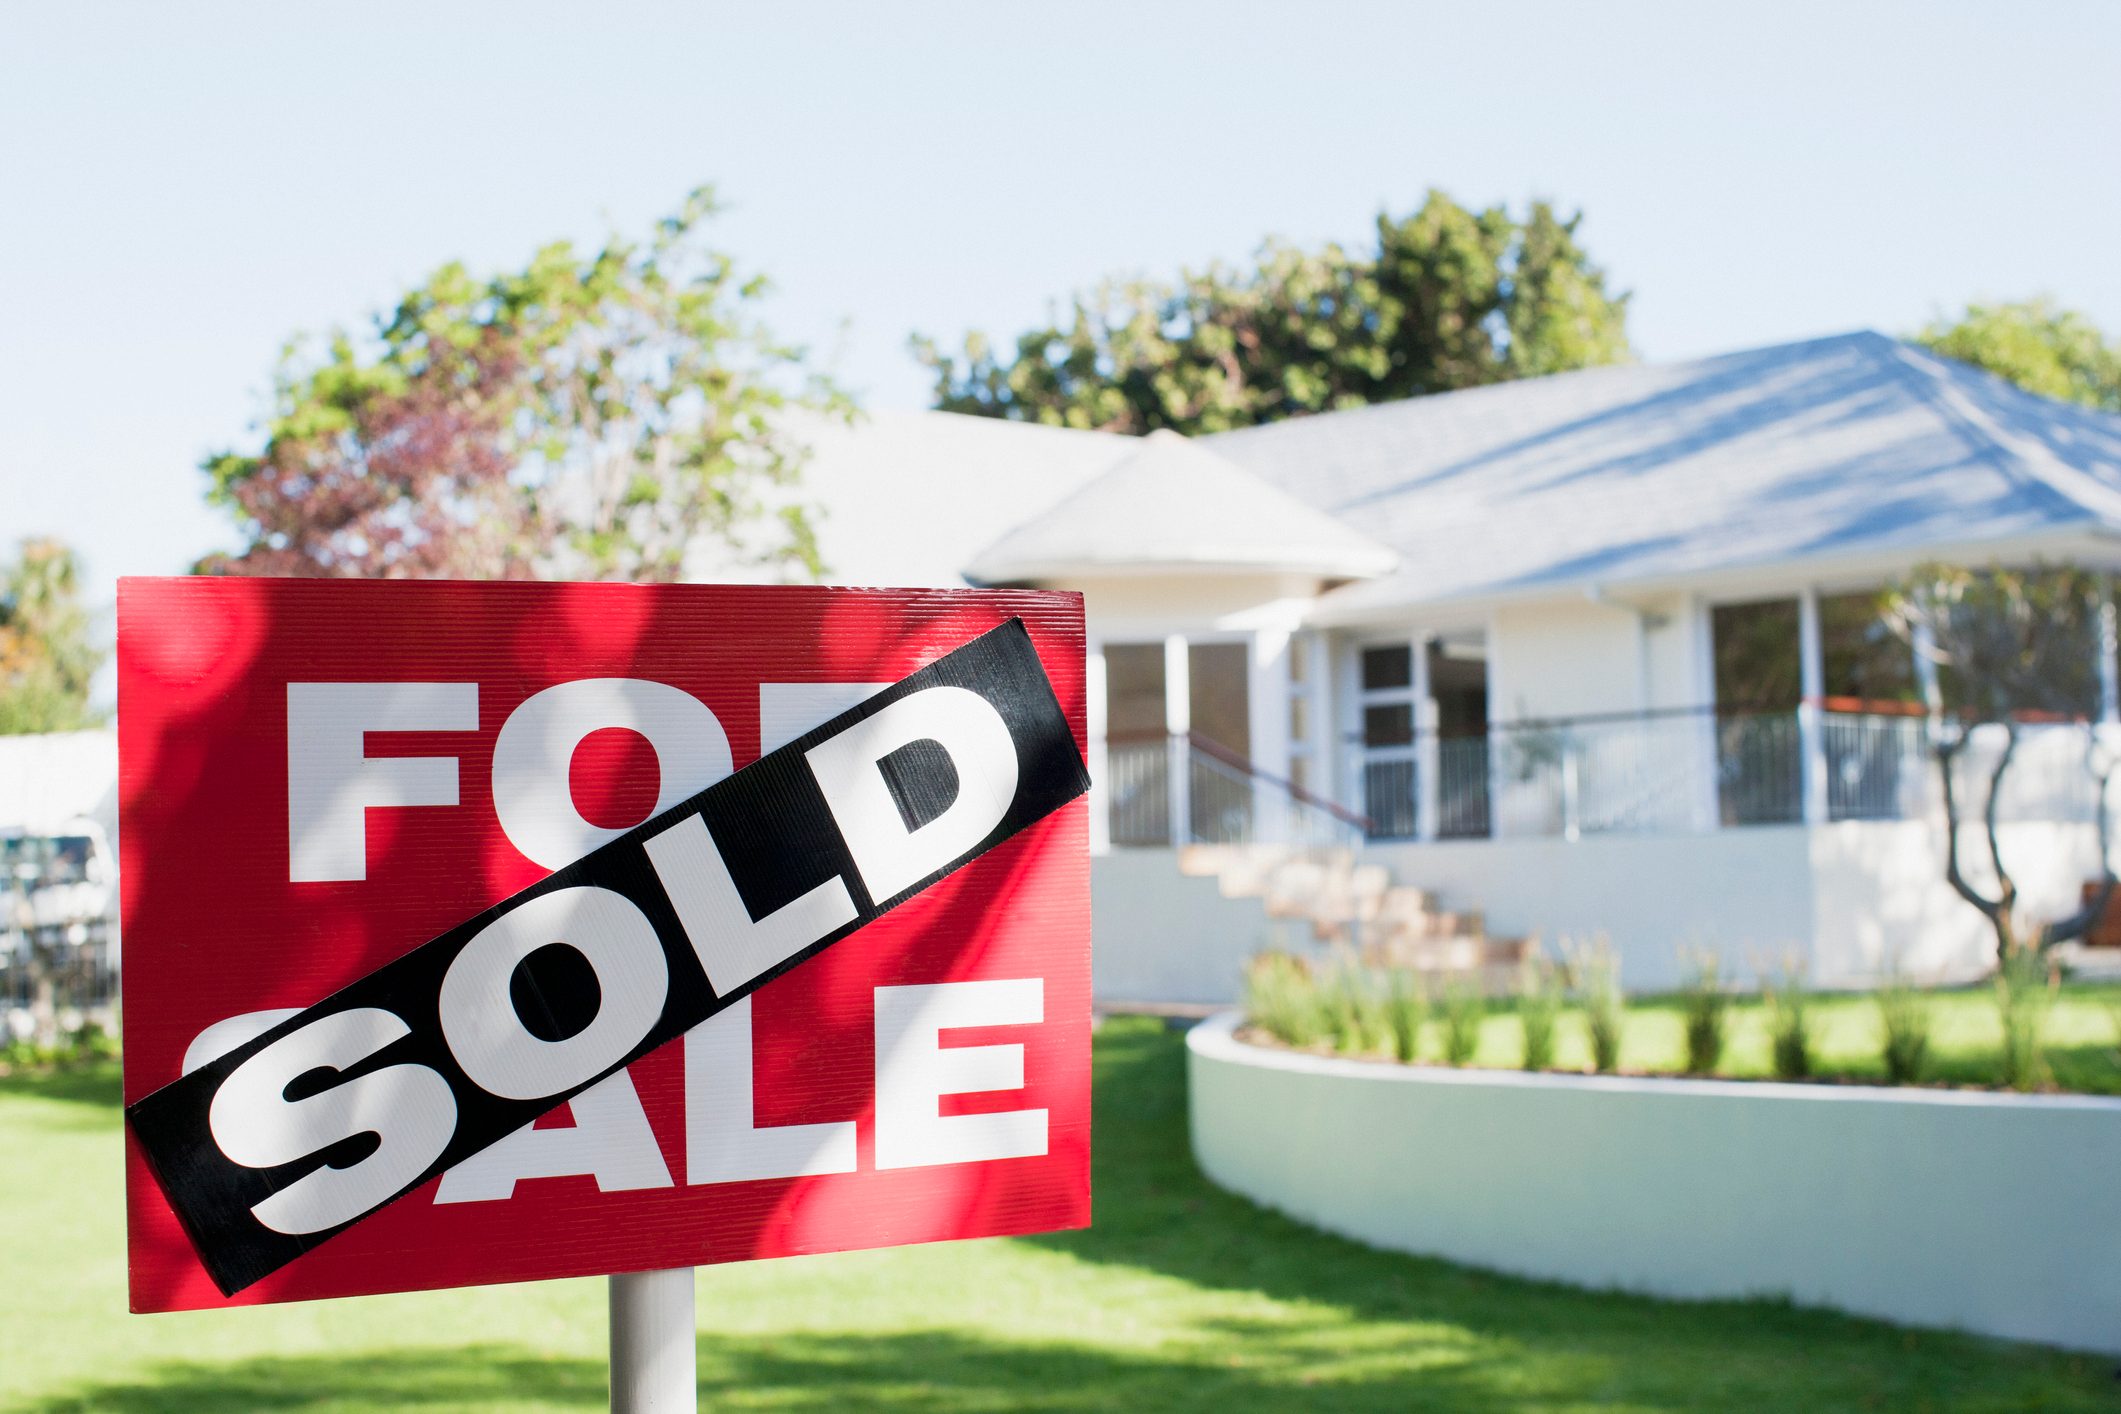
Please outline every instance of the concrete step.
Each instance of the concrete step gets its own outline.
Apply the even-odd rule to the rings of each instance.
[[[1381,938],[1402,938],[1411,942],[1468,937],[1477,938],[1484,936],[1483,918],[1479,912],[1432,911],[1421,915],[1376,921],[1375,928]]]
[[[1363,861],[1353,849],[1321,850],[1288,845],[1189,845],[1177,851],[1180,870],[1191,876],[1213,878],[1223,898],[1257,898],[1269,919],[1303,928],[1318,945],[1354,945],[1379,961],[1437,974],[1467,974],[1506,984],[1529,944],[1528,939],[1486,939],[1484,914],[1477,910],[1446,910],[1432,891],[1395,882],[1388,866]]]
[[[1380,903],[1377,915],[1380,923],[1415,919],[1437,911],[1438,907],[1436,895],[1426,890],[1395,884],[1387,890]]]

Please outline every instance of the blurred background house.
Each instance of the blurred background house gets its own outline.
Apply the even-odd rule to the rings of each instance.
[[[109,1031],[120,957],[116,852],[118,803],[116,733],[108,728],[72,732],[0,736],[0,1028],[0,1041],[38,1039],[48,1043],[57,1032],[77,1030],[90,1019]]]

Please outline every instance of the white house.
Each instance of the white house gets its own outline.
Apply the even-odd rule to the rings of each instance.
[[[1635,987],[1669,985],[1681,945],[1718,949],[1740,973],[1757,957],[1803,948],[1823,984],[1857,983],[1895,966],[1938,977],[1972,977],[1987,965],[1983,921],[1942,883],[1942,816],[1924,749],[1926,680],[1913,655],[1875,622],[1876,590],[1922,560],[2121,563],[2121,418],[2047,401],[1891,338],[1865,332],[1675,364],[1596,369],[1189,439],[1165,432],[1141,439],[939,414],[885,414],[818,434],[803,493],[822,508],[821,549],[839,583],[1026,584],[1084,591],[1090,635],[1099,992],[1112,1000],[1214,1001],[1231,996],[1245,955],[1335,930],[1455,966],[1508,956],[1494,939],[1609,937]],[[2097,869],[2081,727],[2056,727],[2028,745],[2003,804],[2005,854],[2033,913],[2065,911]],[[2097,653],[2105,722],[2118,718],[2111,628]]]

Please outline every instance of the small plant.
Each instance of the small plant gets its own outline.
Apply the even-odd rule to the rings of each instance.
[[[1385,991],[1375,974],[1351,955],[1342,958],[1332,970],[1326,984],[1332,1040],[1336,1049],[1351,1054],[1364,1054],[1391,1046],[1393,1040]]]
[[[1806,963],[1802,955],[1792,951],[1772,973],[1764,971],[1762,980],[1770,1027],[1772,1071],[1779,1078],[1791,1080],[1807,1079],[1812,1073],[1812,1045],[1808,1009],[1809,993]]]
[[[1310,964],[1285,952],[1269,951],[1256,955],[1247,965],[1244,978],[1245,1011],[1252,1023],[1288,1045],[1310,1048],[1328,1037],[1330,1022],[1324,996]]]
[[[1928,999],[1906,975],[1894,970],[1874,994],[1883,1032],[1883,1061],[1887,1082],[1894,1085],[1919,1084],[1926,1075],[1929,1057],[1931,1014]]]
[[[1523,1036],[1523,1068],[1528,1071],[1544,1071],[1554,1064],[1556,1026],[1563,999],[1552,966],[1535,943],[1528,950],[1519,966],[1517,1007]]]
[[[1479,1034],[1485,1008],[1479,988],[1471,977],[1460,977],[1452,980],[1445,990],[1443,1021],[1444,1058],[1450,1066],[1462,1066],[1471,1060],[1478,1048]]]
[[[1386,998],[1386,1011],[1394,1055],[1402,1063],[1412,1063],[1417,1057],[1421,1035],[1429,1010],[1427,995],[1420,976],[1411,969],[1399,968],[1391,970]]]
[[[1719,1064],[1724,1050],[1729,995],[1721,985],[1719,958],[1705,950],[1681,951],[1687,973],[1680,988],[1684,1025],[1687,1073],[1697,1075],[1713,1074]]]
[[[2051,981],[2046,960],[2034,947],[2020,945],[2009,948],[2001,959],[1996,978],[1996,998],[2003,1034],[2000,1059],[2002,1083],[2013,1090],[2026,1091],[2038,1088],[2046,1077],[2043,1038]]]
[[[1617,954],[1602,936],[1586,947],[1563,943],[1572,985],[1584,1012],[1595,1071],[1608,1074],[1617,1068],[1624,1029],[1625,1001],[1621,988]]]

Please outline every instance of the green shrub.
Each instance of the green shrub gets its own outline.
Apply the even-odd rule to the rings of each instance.
[[[100,1060],[116,1059],[120,1055],[119,1037],[93,1017],[78,1017],[71,1022],[62,1021],[62,1028],[52,1041],[40,1042],[32,1038],[10,1038],[0,1045],[0,1074],[40,1071]]]
[[[2046,1078],[2043,1038],[2051,981],[2046,959],[2032,946],[2015,946],[2003,955],[1996,975],[1995,992],[2003,1032],[2000,1065],[2002,1083],[2013,1090],[2026,1091],[2038,1088]]]
[[[1391,1047],[1393,1039],[1385,991],[1375,974],[1352,956],[1342,957],[1331,970],[1325,983],[1333,1045],[1337,1050],[1351,1054],[1364,1054]]]
[[[1928,999],[1906,976],[1895,971],[1875,993],[1883,1035],[1882,1056],[1887,1082],[1896,1085],[1920,1083],[1926,1075],[1930,1050],[1931,1011]]]
[[[1285,952],[1270,951],[1257,954],[1247,965],[1244,978],[1245,1009],[1251,1022],[1286,1044],[1298,1047],[1311,1047],[1326,1039],[1331,1028],[1324,994],[1310,964]]]
[[[1485,1005],[1476,981],[1468,976],[1452,979],[1445,992],[1443,1022],[1444,1059],[1451,1066],[1462,1066],[1472,1059],[1478,1048],[1479,1034],[1485,1011]]]
[[[1684,1027],[1687,1074],[1711,1075],[1719,1065],[1724,1048],[1729,995],[1721,986],[1719,958],[1705,950],[1682,951],[1682,959],[1687,971],[1680,988]]]
[[[1625,1024],[1625,1000],[1621,989],[1618,956],[1605,938],[1600,937],[1584,948],[1564,941],[1563,947],[1573,988],[1584,1011],[1595,1071],[1608,1074],[1617,1068]]]
[[[1809,993],[1806,963],[1801,955],[1794,953],[1787,955],[1778,970],[1763,974],[1763,989],[1770,1027],[1772,1068],[1778,1078],[1798,1081],[1812,1074],[1812,1046],[1808,1011]]]
[[[1426,990],[1419,975],[1410,968],[1392,969],[1386,1000],[1393,1055],[1402,1063],[1411,1063],[1417,1059],[1421,1035],[1429,1010]]]
[[[1555,1052],[1555,1034],[1562,998],[1552,966],[1535,943],[1523,958],[1518,971],[1517,1006],[1523,1037],[1522,1067],[1528,1071],[1543,1071],[1553,1067]]]

